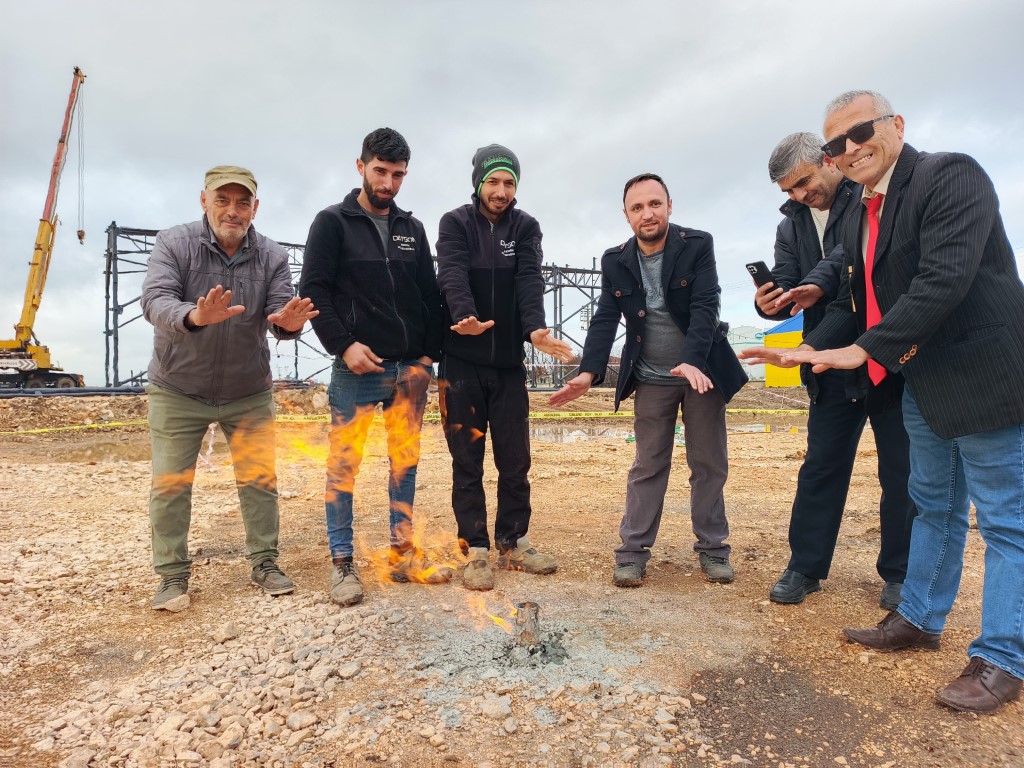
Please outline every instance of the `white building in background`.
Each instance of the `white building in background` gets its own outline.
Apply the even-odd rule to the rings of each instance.
[[[752,326],[731,326],[728,335],[729,342],[734,351],[738,353],[747,348],[764,346],[764,329]],[[748,366],[744,363],[745,368],[751,381],[758,381],[763,382],[765,378],[765,366],[761,364],[753,366]]]

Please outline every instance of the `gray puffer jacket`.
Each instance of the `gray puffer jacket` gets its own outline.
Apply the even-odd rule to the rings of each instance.
[[[272,381],[267,330],[279,339],[296,339],[301,332],[289,333],[267,321],[267,316],[282,308],[294,295],[287,253],[280,245],[249,228],[246,241],[229,262],[216,246],[204,216],[202,220],[164,230],[157,235],[142,290],[141,305],[144,317],[154,326],[154,353],[147,372],[150,383],[216,406],[270,390]],[[218,285],[232,291],[232,304],[245,306],[244,313],[217,324],[189,330],[184,325],[185,316],[196,306],[196,300]]]

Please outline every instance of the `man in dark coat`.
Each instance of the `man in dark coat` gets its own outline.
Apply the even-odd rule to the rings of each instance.
[[[726,583],[733,581],[723,491],[728,472],[725,405],[748,379],[727,341],[728,325],[719,321],[720,293],[712,241],[710,234],[669,223],[673,205],[662,177],[647,172],[627,181],[624,191],[624,213],[635,236],[622,244],[603,253],[601,295],[587,335],[579,374],[549,399],[553,406],[575,399],[603,380],[621,317],[626,319],[626,336],[615,399],[616,410],[622,398],[635,392],[636,460],[628,476],[625,512],[620,527],[621,546],[617,548],[613,581],[618,587],[640,587],[661,521],[671,465],[676,419],[682,409],[687,462],[691,472],[691,520],[701,567],[711,582]]]

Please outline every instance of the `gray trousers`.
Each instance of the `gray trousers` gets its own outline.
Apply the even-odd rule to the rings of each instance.
[[[663,385],[638,382],[635,391],[635,413],[636,459],[628,475],[625,510],[620,526],[621,546],[615,550],[616,564],[632,562],[643,566],[649,559],[660,526],[671,467],[676,420],[681,408],[686,448],[686,460],[690,470],[690,501],[692,529],[696,539],[693,550],[717,556],[728,556],[731,548],[725,542],[729,532],[725,511],[723,491],[728,473],[727,439],[724,400],[716,388],[701,396],[684,381],[681,385]]]
[[[189,397],[150,385],[147,387],[153,470],[149,507],[151,524],[153,567],[161,577],[189,574],[192,561],[188,555],[188,534],[191,517],[192,488],[198,455],[209,424],[218,422],[228,439],[246,538],[246,549],[252,565],[278,558],[279,517],[275,467],[275,408],[271,390],[219,406],[211,406]]]

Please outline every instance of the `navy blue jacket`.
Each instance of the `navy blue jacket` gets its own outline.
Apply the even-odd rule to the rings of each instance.
[[[695,366],[709,377],[727,403],[749,379],[727,340],[728,324],[719,320],[720,290],[711,234],[670,224],[664,252],[662,278],[667,307],[673,319],[686,336],[679,354],[679,362]],[[609,249],[601,257],[601,294],[588,331],[579,371],[593,373],[595,386],[603,380],[611,350],[618,331],[620,317],[625,319],[626,335],[615,399],[615,408],[635,390],[634,366],[641,350],[645,327],[646,301],[634,237],[622,244]]]

